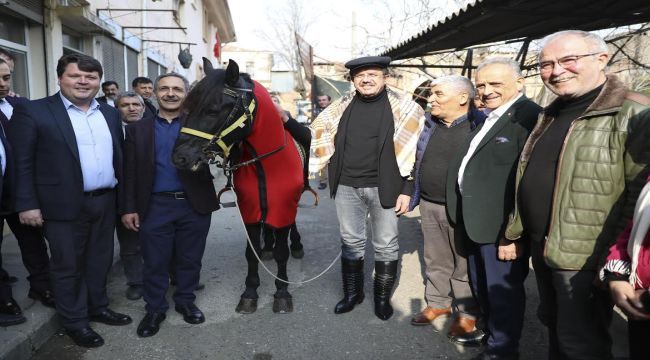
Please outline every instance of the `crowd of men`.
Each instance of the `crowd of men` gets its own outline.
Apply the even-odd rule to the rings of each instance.
[[[543,109],[524,95],[524,78],[515,60],[491,57],[478,65],[473,84],[466,78],[452,75],[436,78],[431,82],[430,113],[424,114],[416,103],[395,93],[384,84],[390,57],[366,57],[346,63],[356,91],[335,101],[311,123],[313,133],[310,169],[314,173],[327,167],[331,195],[335,198],[341,238],[343,298],[334,308],[336,314],[348,312],[364,300],[364,260],[367,222],[371,225],[375,260],[374,297],[376,316],[385,321],[391,316],[390,296],[398,266],[397,217],[419,204],[424,247],[426,308],[412,317],[412,325],[428,325],[441,316],[453,316],[447,335],[457,345],[484,345],[476,359],[518,359],[526,298],[524,284],[531,257],[540,296],[539,319],[549,330],[549,359],[612,359],[612,341],[608,332],[614,303],[628,315],[630,359],[647,359],[644,340],[650,336],[650,305],[641,301],[649,286],[637,279],[650,279],[650,237],[646,235],[650,221],[629,225],[640,191],[647,179],[650,150],[650,98],[627,89],[616,76],[606,72],[610,55],[606,44],[600,36],[580,31],[563,31],[544,37],[538,61],[541,81],[558,98]]]
[[[647,181],[650,150],[650,99],[627,89],[616,76],[606,73],[610,52],[600,36],[580,31],[563,31],[544,37],[538,61],[541,80],[558,98],[543,109],[524,95],[524,78],[517,63],[507,58],[488,58],[477,67],[474,81],[454,74],[432,80],[428,114],[412,100],[386,86],[390,57],[363,57],[346,62],[355,90],[332,102],[328,95],[318,96],[317,117],[310,126],[312,135],[309,171],[322,173],[319,189],[327,188],[334,199],[340,228],[343,298],[333,307],[336,314],[348,313],[364,300],[364,256],[367,239],[374,248],[373,313],[384,321],[394,314],[390,299],[399,269],[398,217],[419,205],[423,238],[426,308],[412,317],[411,325],[427,326],[440,317],[453,317],[447,335],[454,344],[484,347],[476,359],[518,359],[526,299],[524,284],[531,258],[540,298],[538,317],[549,331],[549,359],[612,359],[609,329],[614,303],[629,315],[631,359],[645,358],[644,341],[650,334],[650,309],[641,309],[644,285],[635,281],[635,270],[650,266],[620,255],[621,249],[613,246],[630,222],[641,189]],[[12,57],[0,50],[0,140],[2,216],[16,236],[29,277],[29,297],[57,310],[68,335],[81,347],[101,346],[104,339],[89,326],[92,321],[118,326],[133,322],[130,316],[110,310],[105,281],[112,262],[114,233],[116,229],[127,285],[126,297],[132,300],[144,298],[146,313],[136,330],[140,338],[157,334],[169,307],[165,295],[172,283],[175,308],[189,325],[202,323],[206,318],[194,302],[211,214],[218,206],[207,165],[195,172],[178,171],[171,163],[171,153],[180,129],[189,82],[177,73],[162,74],[154,81],[141,76],[132,81],[132,91],[121,92],[116,81],[102,82],[103,97],[96,98],[104,70],[96,59],[83,55],[64,55],[57,64],[60,92],[32,102],[11,93]],[[0,327],[27,321],[12,296],[11,284],[18,280],[2,269],[0,262]],[[278,104],[283,121],[295,124]],[[650,248],[648,241],[636,245]]]

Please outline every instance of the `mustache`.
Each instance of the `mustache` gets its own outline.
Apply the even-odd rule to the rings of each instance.
[[[164,96],[160,99],[162,100],[169,101],[174,101],[179,100],[181,99],[177,96]]]

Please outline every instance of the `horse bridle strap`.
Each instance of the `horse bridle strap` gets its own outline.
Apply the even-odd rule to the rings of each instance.
[[[232,145],[228,146],[221,139],[226,136],[237,128],[243,127],[246,120],[251,117],[256,105],[254,99],[252,99],[248,107],[248,111],[243,114],[237,119],[229,126],[218,134],[211,134],[194,129],[186,127],[181,128],[180,132],[183,133],[199,137],[210,141],[210,144],[216,144],[223,150],[225,155],[228,156],[230,149]]]

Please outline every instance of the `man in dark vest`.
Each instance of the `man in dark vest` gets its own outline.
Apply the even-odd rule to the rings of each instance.
[[[330,192],[335,199],[342,241],[342,266],[344,297],[333,310],[338,314],[350,311],[364,299],[363,284],[363,267],[366,238],[366,220],[369,216],[372,229],[372,241],[375,252],[375,271],[374,294],[376,316],[383,320],[389,319],[393,313],[390,297],[396,278],[398,258],[398,216],[407,211],[414,183],[410,175],[414,163],[418,135],[424,123],[424,113],[421,107],[407,97],[402,96],[386,87],[387,68],[391,60],[389,57],[362,57],[344,64],[350,71],[355,90],[334,102],[321,113],[311,125],[312,133],[310,171],[316,172],[328,165]]]

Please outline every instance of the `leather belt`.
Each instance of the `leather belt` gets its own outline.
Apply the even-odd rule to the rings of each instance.
[[[114,188],[100,188],[102,189],[91,190],[93,191],[84,192],[84,196],[93,197],[97,197],[105,194],[110,192],[114,190]]]
[[[157,195],[171,197],[177,200],[182,200],[186,199],[186,193],[184,192],[176,192],[167,191],[163,192],[156,192],[152,194]]]

